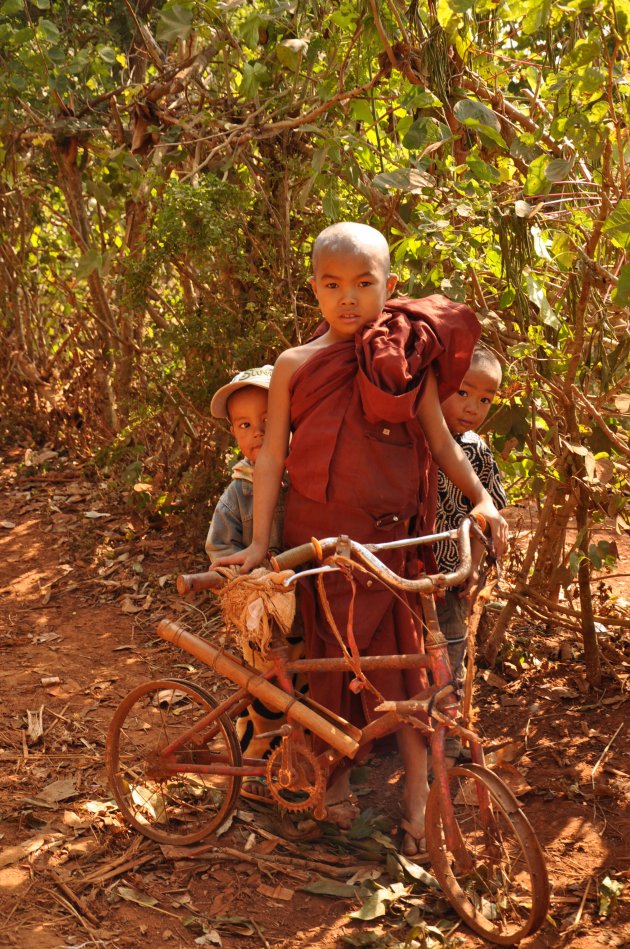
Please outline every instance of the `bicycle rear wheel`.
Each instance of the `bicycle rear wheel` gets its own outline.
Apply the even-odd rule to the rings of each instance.
[[[173,679],[146,682],[130,692],[116,710],[108,732],[106,755],[108,777],[114,796],[125,819],[144,835],[161,843],[185,845],[200,841],[223,823],[236,806],[242,777],[229,772],[242,766],[241,749],[231,720],[225,715],[193,734],[187,734],[199,720],[217,707],[216,701],[199,687],[191,683]]]
[[[500,945],[512,945],[538,929],[546,918],[549,900],[549,884],[543,853],[532,828],[513,794],[499,778],[485,767],[473,764],[453,767],[447,773],[456,826],[452,834],[453,842],[447,842],[443,824],[440,791],[437,782],[432,785],[427,804],[426,819],[427,847],[435,874],[450,904],[472,929],[488,940]]]

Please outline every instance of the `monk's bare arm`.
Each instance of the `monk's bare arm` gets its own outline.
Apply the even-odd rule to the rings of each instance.
[[[296,367],[295,350],[288,350],[279,357],[275,365],[269,390],[268,413],[264,440],[254,468],[254,524],[252,544],[242,551],[227,558],[221,558],[213,563],[211,568],[222,564],[241,564],[244,573],[259,565],[264,559],[267,553],[272,524],[284,471],[285,462],[288,451],[290,424],[290,408],[289,385]]]
[[[454,440],[445,422],[438,396],[437,382],[434,373],[430,371],[418,411],[418,418],[424,430],[433,457],[440,468],[446,475],[474,505],[473,513],[483,514],[491,530],[496,554],[500,558],[507,548],[508,525],[498,511],[491,497],[482,484],[461,447]]]

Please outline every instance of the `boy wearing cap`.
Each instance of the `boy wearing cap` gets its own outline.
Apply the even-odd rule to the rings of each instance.
[[[254,466],[263,442],[267,418],[268,390],[273,367],[267,365],[238,372],[231,381],[219,389],[212,398],[210,409],[214,418],[227,418],[232,433],[243,456],[232,468],[232,480],[221,496],[213,514],[205,545],[210,561],[242,551],[251,543],[253,535],[253,478]],[[243,753],[264,759],[279,742],[280,737],[259,739],[257,735],[267,733],[281,724],[282,715],[267,708],[259,699],[237,719],[237,732]],[[274,554],[282,550],[284,494],[281,490],[273,521],[268,550]],[[241,792],[244,796],[258,800],[266,798],[265,786],[256,779],[247,781]],[[303,641],[300,634],[287,638],[292,658],[303,658]],[[244,655],[247,661],[259,668],[259,660],[249,649]]]
[[[253,532],[253,479],[254,465],[263,442],[267,417],[268,390],[273,367],[267,365],[240,372],[227,384],[220,388],[213,397],[210,408],[214,418],[227,418],[232,433],[243,456],[232,468],[232,480],[222,495],[215,509],[206,540],[205,549],[211,561],[233,554],[248,547],[252,540]],[[270,551],[277,552],[282,549],[282,512],[283,506],[281,494],[273,524],[269,546]]]

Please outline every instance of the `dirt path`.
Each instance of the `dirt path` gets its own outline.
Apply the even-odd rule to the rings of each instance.
[[[405,878],[396,881],[384,859],[383,839],[395,829],[400,765],[396,756],[383,754],[356,774],[364,821],[347,836],[328,826],[320,839],[306,843],[284,841],[272,814],[247,803],[211,852],[195,857],[168,854],[124,827],[106,786],[103,764],[105,736],[114,708],[129,689],[148,678],[172,674],[216,687],[212,675],[155,637],[156,622],[164,615],[179,617],[189,629],[218,639],[221,627],[205,601],[182,603],[173,592],[176,572],[203,567],[200,538],[189,551],[168,531],[147,530],[132,509],[115,508],[107,486],[88,481],[70,463],[36,456],[26,468],[23,449],[6,451],[0,475],[0,693],[3,699],[0,747],[0,944],[21,949],[59,949],[70,946],[139,947],[208,945],[331,949],[343,946],[483,945],[465,932],[442,899]],[[551,920],[541,933],[525,944],[534,947],[627,945],[630,938],[630,911],[621,894],[630,872],[630,758],[627,745],[629,636],[617,628],[602,638],[618,651],[604,690],[596,695],[585,687],[579,644],[565,634],[561,640],[520,620],[513,629],[512,667],[501,668],[502,680],[477,678],[481,726],[490,745],[501,746],[501,774],[513,785],[545,848],[553,884]],[[361,923],[347,916],[378,890],[390,893],[390,913]],[[337,894],[324,896],[303,889],[326,875]],[[362,898],[348,897],[341,885],[351,878]],[[611,582],[615,596],[628,599],[627,587]],[[616,569],[628,573],[628,559]]]

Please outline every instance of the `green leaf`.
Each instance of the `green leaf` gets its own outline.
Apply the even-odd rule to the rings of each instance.
[[[301,39],[288,39],[282,41],[277,45],[275,50],[277,58],[283,65],[292,70],[297,70],[305,53],[308,51],[308,41]]]
[[[238,34],[244,45],[251,49],[255,48],[259,44],[261,28],[266,27],[268,21],[262,17],[259,13],[254,13],[243,22],[239,29]]]
[[[442,104],[440,100],[430,91],[414,85],[405,100],[410,109],[435,108],[441,108]]]
[[[469,125],[467,124],[486,126],[500,135],[501,130],[501,126],[499,118],[494,111],[478,101],[470,99],[462,99],[456,103],[453,110],[456,117],[463,125]]]
[[[625,250],[630,248],[630,199],[621,199],[603,226],[603,230],[615,245]]]
[[[541,322],[554,329],[559,329],[561,325],[557,315],[548,302],[545,292],[542,286],[538,281],[531,273],[526,273],[525,278],[526,292],[528,297],[538,308]]]
[[[544,174],[547,179],[552,182],[566,180],[572,168],[572,162],[561,159],[554,159],[547,164],[544,170]]]
[[[240,95],[248,99],[255,97],[260,87],[268,77],[268,72],[266,68],[262,63],[257,62],[253,64],[246,63],[243,67],[242,79],[239,88]]]
[[[551,247],[551,255],[561,270],[566,271],[570,270],[573,264],[575,257],[575,251],[571,239],[567,234],[560,232],[556,232]]]
[[[41,18],[38,23],[38,28],[46,39],[52,42],[57,42],[60,38],[61,34],[58,28],[54,23],[47,19]]]
[[[440,128],[441,123],[431,118],[419,118],[408,129],[403,139],[403,146],[408,149],[421,150],[427,145],[444,140],[446,140],[443,133],[444,127]],[[450,134],[447,128],[447,139]]]
[[[620,881],[611,879],[608,875],[600,882],[599,893],[600,900],[599,905],[599,915],[607,917],[616,909],[619,899],[624,889],[624,883]]]
[[[618,283],[612,295],[612,300],[615,305],[621,307],[630,305],[630,264],[625,264],[621,269],[619,274]]]
[[[33,5],[37,7],[38,9],[45,10],[50,8],[50,0],[32,0]]]
[[[5,0],[5,1],[0,8],[0,14],[8,16],[21,12],[24,10],[23,0]]]
[[[167,43],[175,41],[179,39],[187,39],[191,31],[192,25],[192,10],[185,7],[178,3],[173,3],[164,7],[159,13],[156,37],[158,41]]]
[[[346,32],[354,32],[359,15],[358,11],[352,10],[350,4],[342,4],[340,8],[332,15],[331,19],[333,23],[340,27],[340,29]]]
[[[435,179],[431,176],[417,169],[411,168],[399,168],[389,172],[380,173],[373,178],[373,184],[381,190],[401,190],[407,193],[412,193],[416,194],[421,193],[423,189],[435,187]]]
[[[498,169],[484,161],[474,154],[469,154],[466,159],[466,162],[475,179],[491,183],[498,183],[501,179],[501,175]]]
[[[109,64],[114,64],[116,61],[116,51],[112,47],[108,46],[103,46],[98,49],[98,53],[99,57]]]
[[[503,150],[507,151],[508,147],[502,136],[491,127],[475,123],[472,120],[465,123],[467,127],[471,127],[476,128],[483,144],[487,147],[491,144],[494,144]]]
[[[76,279],[82,279],[90,275],[91,273],[100,268],[101,262],[101,256],[95,248],[91,248],[81,257],[77,266],[75,273]]]
[[[528,175],[524,187],[523,192],[526,196],[547,194],[551,188],[551,183],[545,173],[549,160],[546,155],[542,155],[533,159],[529,166]]]
[[[325,216],[330,220],[335,221],[339,220],[341,208],[339,196],[331,179],[328,179],[331,181],[331,185],[325,193],[322,200],[322,206]]]

